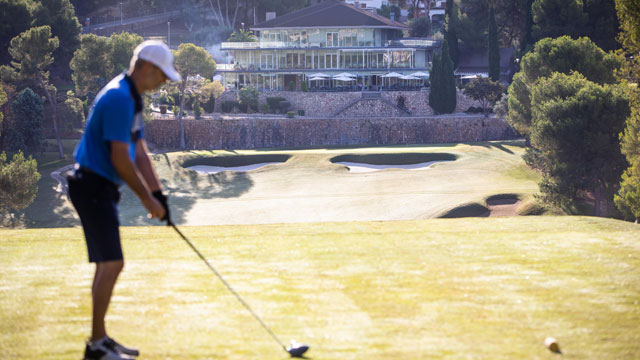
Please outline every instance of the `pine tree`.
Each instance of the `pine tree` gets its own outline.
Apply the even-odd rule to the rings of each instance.
[[[495,8],[491,7],[489,15],[488,45],[489,51],[488,57],[489,74],[489,78],[493,81],[499,81],[500,75],[500,58],[498,40],[497,28],[495,18],[494,9]]]
[[[43,127],[44,117],[44,111],[43,102],[40,96],[36,94],[29,88],[25,88],[11,104],[11,109],[12,113],[10,126],[5,135],[5,145],[8,149],[15,150],[21,150],[28,154],[34,153],[41,150],[44,142],[44,132]]]

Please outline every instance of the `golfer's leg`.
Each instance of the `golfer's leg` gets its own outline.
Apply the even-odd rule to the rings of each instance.
[[[124,264],[122,260],[100,262],[96,263],[96,271],[92,290],[93,310],[92,333],[91,340],[98,340],[106,336],[105,322],[104,322],[106,314],[115,284]]]

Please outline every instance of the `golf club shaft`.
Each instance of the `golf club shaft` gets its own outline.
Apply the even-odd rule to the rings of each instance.
[[[221,275],[200,252],[182,232],[171,222],[169,223],[173,228],[180,236],[194,251],[206,264],[214,273],[226,287],[239,301],[252,315],[271,336],[287,353],[288,351],[286,347],[261,319],[241,297],[227,282]]]

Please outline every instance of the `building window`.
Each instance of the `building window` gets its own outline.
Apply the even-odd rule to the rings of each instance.
[[[337,54],[325,54],[325,66],[327,69],[334,68],[338,68],[338,63],[337,58],[338,60]]]
[[[327,32],[326,37],[326,46],[329,47],[335,47],[339,46],[338,37],[338,33],[336,32]]]
[[[260,57],[260,68],[263,69],[274,69],[274,65],[273,56],[272,54],[261,54]]]

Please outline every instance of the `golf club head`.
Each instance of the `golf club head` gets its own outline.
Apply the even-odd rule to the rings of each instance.
[[[290,345],[286,350],[292,357],[299,358],[304,356],[302,355],[308,351],[309,347],[308,345],[298,343],[294,340],[292,340]]]
[[[305,352],[309,349],[309,346],[305,345],[301,345],[297,347],[291,347],[287,348],[287,350],[291,356],[292,357],[298,358],[302,357]]]

